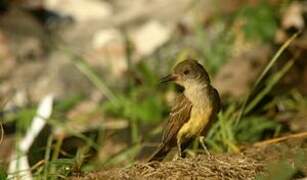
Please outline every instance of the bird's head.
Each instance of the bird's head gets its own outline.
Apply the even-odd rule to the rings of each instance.
[[[196,83],[197,84],[201,83],[202,84],[209,84],[210,80],[207,72],[202,65],[197,62],[196,60],[189,59],[181,62],[176,65],[173,70],[171,74],[161,79],[161,82],[166,82],[173,81],[177,84],[182,86],[186,88],[187,87]]]

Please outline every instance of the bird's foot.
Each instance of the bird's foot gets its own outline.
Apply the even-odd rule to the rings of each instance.
[[[182,155],[181,146],[179,142],[177,145],[177,152],[174,158],[173,157],[173,161],[177,160],[182,158]]]
[[[172,161],[176,161],[182,158],[179,154],[180,153],[176,153],[173,159],[172,160]]]

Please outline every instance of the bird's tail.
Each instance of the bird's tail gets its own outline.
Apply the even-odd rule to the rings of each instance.
[[[169,148],[166,146],[162,144],[163,145],[160,145],[156,151],[152,154],[148,160],[148,162],[157,161],[162,161],[169,151]]]

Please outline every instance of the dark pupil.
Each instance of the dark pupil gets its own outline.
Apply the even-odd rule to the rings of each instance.
[[[189,70],[185,70],[184,73],[185,75],[189,74]]]

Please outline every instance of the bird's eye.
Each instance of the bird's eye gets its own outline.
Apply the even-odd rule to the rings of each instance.
[[[185,70],[183,73],[186,75],[190,73],[190,71],[189,70]]]

